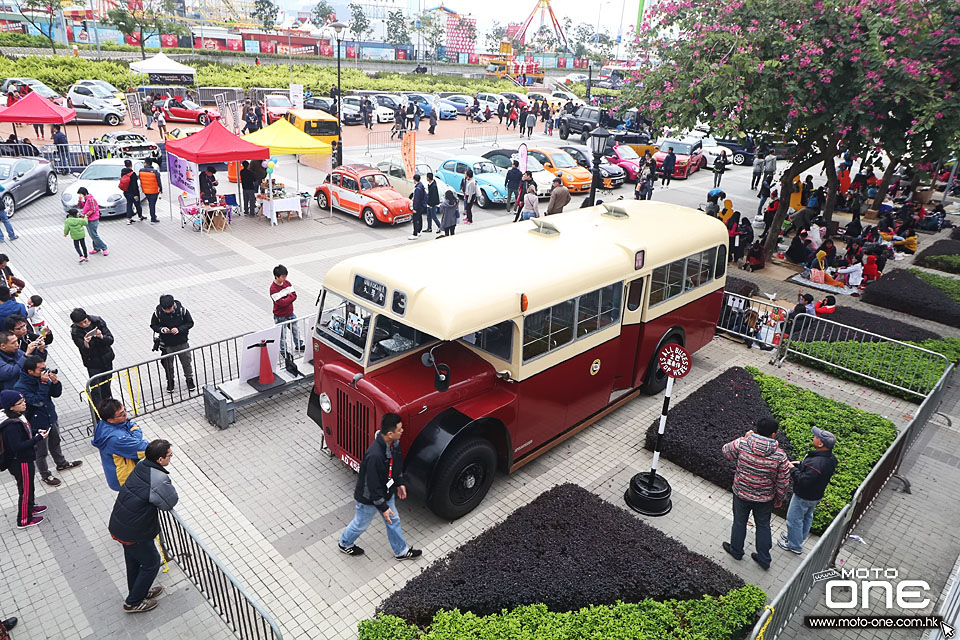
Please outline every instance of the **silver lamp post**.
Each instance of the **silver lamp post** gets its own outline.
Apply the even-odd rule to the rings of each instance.
[[[602,126],[590,131],[589,142],[590,149],[593,154],[593,172],[590,193],[588,199],[591,205],[596,204],[596,193],[597,187],[600,181],[600,168],[601,158],[606,146],[607,140],[612,134]]]
[[[348,27],[344,23],[337,21],[327,25],[335,31],[337,46],[337,94],[336,107],[338,127],[338,140],[335,159],[336,159],[336,166],[341,166],[343,161],[342,152],[342,129],[341,118],[342,102],[341,97],[342,93],[341,88],[341,38],[343,31]]]

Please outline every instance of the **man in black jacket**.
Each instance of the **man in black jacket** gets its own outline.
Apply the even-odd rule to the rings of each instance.
[[[141,221],[145,219],[142,210],[140,195],[139,174],[133,170],[133,162],[128,159],[124,161],[124,169],[121,170],[121,181],[124,176],[129,174],[129,178],[126,189],[123,190],[124,196],[126,200],[126,216],[128,220],[128,224],[134,224],[134,218],[135,213]]]
[[[512,166],[507,172],[505,176],[505,187],[507,191],[507,204],[508,208],[519,200],[521,182],[523,178],[523,174],[519,168],[519,162],[513,159]]]
[[[181,364],[189,391],[193,391],[196,386],[194,381],[191,355],[189,351],[188,335],[190,330],[194,325],[190,312],[170,294],[163,294],[159,300],[159,304],[151,318],[150,326],[157,335],[155,339],[155,349],[159,348],[161,355],[176,354]],[[172,356],[160,360],[166,375],[167,391],[172,393],[174,389],[174,374],[175,364]]]
[[[25,317],[18,314],[10,314],[3,323],[3,330],[13,333],[17,340],[18,347],[27,355],[31,355],[34,351],[41,355],[46,353],[45,347],[52,343],[53,337],[52,332],[47,332],[43,337],[35,332]]]
[[[432,232],[434,222],[436,225],[437,234],[441,234],[440,222],[437,216],[438,208],[441,202],[438,185],[432,172],[426,173],[427,185],[427,227],[426,232]]]
[[[17,483],[19,496],[17,518],[17,526],[22,529],[39,524],[44,518],[38,515],[46,510],[45,506],[35,504],[35,475],[36,445],[48,436],[48,430],[38,430],[36,434],[32,433],[29,424],[22,416],[27,410],[26,401],[20,393],[12,390],[2,390],[0,394],[0,406],[4,411],[6,418],[0,425],[0,433],[3,443],[3,465],[14,477]]]
[[[80,466],[82,461],[67,461],[63,455],[56,411],[53,399],[62,396],[62,385],[58,380],[56,371],[47,369],[44,355],[32,355],[26,359],[19,379],[12,388],[23,395],[28,406],[25,414],[35,434],[42,430],[49,430],[49,437],[39,442],[36,453],[36,465],[44,483],[50,486],[59,486],[62,481],[52,475],[48,467],[47,457],[48,451],[55,461],[57,470],[61,471]]]
[[[239,174],[243,200],[243,209],[244,215],[251,216],[256,216],[256,194],[258,181],[254,173],[249,167],[249,162],[245,160],[241,163],[242,168]]]
[[[812,427],[814,451],[807,454],[802,462],[791,461],[794,467],[792,471],[793,493],[788,510],[786,520],[788,530],[786,534],[782,533],[778,542],[779,547],[798,555],[802,554],[802,545],[809,534],[815,508],[824,495],[825,490],[837,466],[837,460],[832,451],[836,443],[836,437],[828,431]]]
[[[123,546],[129,592],[123,604],[123,612],[133,613],[149,611],[157,607],[156,598],[163,593],[163,586],[151,587],[160,568],[161,559],[154,541],[160,530],[158,510],[171,511],[178,503],[178,495],[166,469],[172,458],[172,446],[167,440],[156,439],[147,446],[144,455],[120,489],[108,524],[110,535]]]
[[[97,316],[88,315],[83,308],[75,308],[70,314],[71,324],[71,337],[80,352],[82,363],[87,370],[89,378],[113,370],[114,353],[112,349],[114,338],[104,320]],[[112,397],[110,385],[110,376],[94,382],[95,386],[91,390],[91,401],[98,407],[103,399]]]
[[[355,556],[364,555],[364,550],[355,544],[356,539],[368,528],[377,511],[382,515],[387,529],[387,536],[395,558],[399,560],[416,558],[422,555],[422,551],[411,547],[404,541],[399,517],[396,510],[394,496],[405,499],[407,494],[402,471],[403,465],[399,443],[403,430],[400,416],[394,413],[388,413],[383,416],[380,430],[374,440],[365,453],[359,469],[359,475],[355,490],[356,509],[354,518],[341,535],[338,545],[342,553]]]

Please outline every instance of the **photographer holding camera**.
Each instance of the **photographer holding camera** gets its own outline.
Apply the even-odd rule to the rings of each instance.
[[[170,294],[163,294],[159,300],[159,304],[151,318],[150,325],[155,334],[153,351],[159,350],[162,355],[176,354],[182,367],[188,390],[193,391],[196,387],[194,380],[192,363],[188,340],[189,331],[194,325],[190,312]],[[173,393],[175,387],[174,374],[175,365],[173,355],[160,360],[165,372],[167,392]]]
[[[97,375],[111,371],[113,367],[114,353],[112,349],[114,338],[105,321],[98,316],[88,315],[83,308],[74,308],[69,317],[73,323],[71,327],[71,338],[79,350],[83,364],[91,378]],[[111,398],[110,378],[94,381],[90,394],[94,406],[99,407],[103,399]]]
[[[52,475],[48,467],[47,452],[54,458],[57,470],[61,471],[80,466],[83,461],[67,461],[62,454],[58,420],[53,399],[62,395],[62,385],[57,378],[57,370],[47,369],[45,357],[33,355],[26,359],[20,378],[14,386],[14,390],[22,394],[27,404],[26,416],[35,434],[43,430],[49,430],[48,437],[37,444],[36,466],[44,483],[50,486],[57,486],[61,484],[60,480]]]

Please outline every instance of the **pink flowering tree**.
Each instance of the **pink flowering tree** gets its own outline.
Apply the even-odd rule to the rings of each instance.
[[[788,196],[794,177],[847,151],[866,157],[882,149],[890,158],[920,160],[938,157],[955,145],[960,127],[960,59],[960,19],[956,0],[750,0],[663,0],[650,9],[640,34],[645,61],[622,92],[622,107],[636,106],[660,128],[689,130],[699,122],[709,124],[717,135],[736,136],[745,132],[774,141],[796,142],[788,167],[780,177],[780,195]],[[789,198],[783,196],[772,228],[779,229],[789,210]],[[777,233],[770,233],[765,247],[769,255],[776,251]]]

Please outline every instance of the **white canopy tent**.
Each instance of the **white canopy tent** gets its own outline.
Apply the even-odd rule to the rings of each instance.
[[[196,72],[195,69],[187,65],[182,64],[162,53],[158,53],[152,57],[145,60],[138,61],[130,64],[131,71],[143,74],[169,74],[188,75],[195,76]]]

